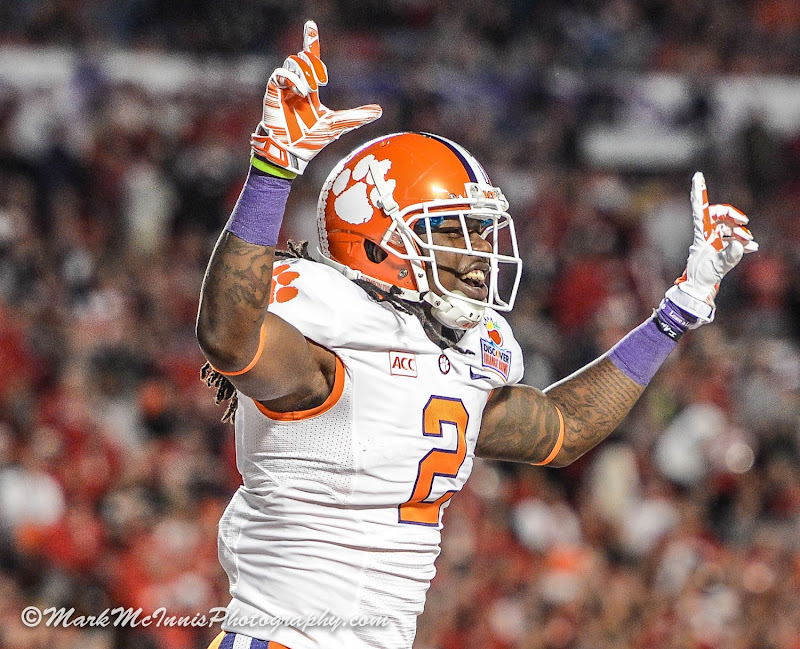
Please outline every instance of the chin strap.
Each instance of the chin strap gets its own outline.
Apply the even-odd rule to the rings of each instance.
[[[484,313],[485,307],[471,304],[457,297],[445,296],[440,296],[429,290],[421,299],[432,306],[431,312],[440,323],[449,328],[459,330],[466,330],[475,327],[479,322]],[[461,293],[455,290],[456,294]]]

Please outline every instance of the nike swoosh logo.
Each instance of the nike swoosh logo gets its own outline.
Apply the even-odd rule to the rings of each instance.
[[[480,379],[489,379],[489,377],[481,374],[477,373],[470,367],[470,378],[475,380]]]

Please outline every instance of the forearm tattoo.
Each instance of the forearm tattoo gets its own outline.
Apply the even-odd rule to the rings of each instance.
[[[520,385],[503,388],[498,392],[485,413],[476,449],[477,457],[536,463],[544,461],[556,447],[560,430],[560,423],[556,407],[561,410],[566,425],[562,448],[552,462],[552,466],[563,466],[575,460],[608,436],[615,429],[637,401],[644,388],[627,377],[608,360],[603,358],[542,392],[528,386]]]
[[[246,242],[225,230],[218,241],[210,261],[204,278],[197,326],[198,334],[208,359],[216,368],[231,371],[240,369],[249,362],[260,345],[259,336],[269,302],[270,294],[274,248],[255,245]]]
[[[245,315],[242,311],[253,310],[253,317],[262,315],[269,302],[274,248],[250,244],[226,231],[220,238],[208,267],[203,284],[204,299],[211,300],[214,310],[221,313]]]
[[[629,378],[605,357],[544,391],[561,409],[566,421],[566,431],[563,449],[558,458],[560,463],[573,461],[604,439],[614,431],[638,400],[645,388]]]

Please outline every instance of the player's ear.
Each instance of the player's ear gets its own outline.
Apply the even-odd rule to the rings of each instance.
[[[370,240],[364,240],[364,245],[366,257],[372,262],[377,264],[383,262],[388,256],[387,252]]]

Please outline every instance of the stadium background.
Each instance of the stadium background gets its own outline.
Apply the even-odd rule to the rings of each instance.
[[[482,463],[446,512],[443,550],[414,648],[573,649],[800,649],[800,404],[800,5],[792,0],[669,0],[557,1],[393,0],[308,2],[181,0],[4,0],[0,9],[0,647],[11,649],[190,649],[206,647],[214,629],[26,629],[19,613],[28,604],[66,606],[88,615],[116,605],[191,614],[227,603],[227,582],[216,560],[216,523],[237,482],[231,430],[198,377],[202,361],[193,333],[199,286],[213,239],[227,217],[247,168],[247,136],[258,120],[264,82],[283,56],[298,49],[303,20],[316,18],[332,82],[322,100],[336,109],[376,101],[384,107],[384,118],[330,147],[294,185],[285,231],[294,238],[313,238],[315,193],[335,160],[367,138],[398,130],[428,130],[456,140],[472,151],[511,199],[526,265],[518,303],[511,319],[526,353],[526,382],[541,388],[601,353],[646,317],[683,266],[691,232],[688,184],[694,169],[705,170],[711,200],[734,203],[748,214],[763,251],[743,261],[722,286],[718,322],[686,337],[617,434],[568,469],[551,470]]]

